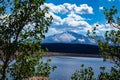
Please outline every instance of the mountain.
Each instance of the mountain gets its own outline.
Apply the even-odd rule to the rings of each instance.
[[[81,34],[78,34],[74,32],[66,31],[68,32],[65,32],[57,34],[50,36],[46,37],[42,42],[43,43],[64,43],[77,44],[88,44],[95,45],[96,43],[94,40],[88,37]],[[101,38],[101,37],[100,36],[100,38]]]
[[[74,32],[66,31],[68,32],[65,32],[53,35],[45,38],[42,43],[41,45],[43,49],[47,49],[46,48],[50,51],[48,52],[54,52],[69,53],[83,53],[87,54],[85,53],[90,54],[99,54],[99,50],[96,42],[92,38],[85,36],[81,34],[78,34]],[[101,40],[104,41],[104,38],[100,36],[96,37],[97,40]]]

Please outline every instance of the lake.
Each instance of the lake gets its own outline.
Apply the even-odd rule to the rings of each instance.
[[[80,69],[80,65],[83,64],[86,66],[84,67],[92,67],[95,72],[95,76],[97,76],[99,73],[100,72],[99,67],[102,66],[106,66],[106,71],[110,71],[110,69],[113,65],[113,63],[110,63],[110,61],[103,62],[103,59],[101,58],[97,58],[83,57],[75,57],[61,56],[56,56],[52,57],[45,57],[44,56],[43,61],[45,61],[50,58],[52,60],[51,62],[51,66],[53,65],[57,66],[57,67],[54,72],[51,72],[50,76],[50,80],[71,80],[71,75],[72,77],[73,72],[75,72],[75,71]],[[12,79],[10,79],[10,78],[10,76],[8,80],[13,80]],[[8,74],[7,76],[9,76]]]
[[[69,80],[71,79],[71,75],[72,75],[74,71],[75,73],[75,71],[80,69],[80,65],[83,64],[86,66],[84,67],[91,67],[89,66],[93,67],[94,72],[95,70],[95,75],[96,77],[99,73],[100,72],[99,67],[102,66],[106,66],[106,71],[110,71],[110,69],[113,65],[113,63],[110,63],[110,61],[103,62],[103,59],[101,58],[96,58],[82,57],[74,57],[62,56],[59,56],[55,57],[49,57],[51,59],[52,59],[51,65],[56,65],[57,67],[57,69],[53,72],[52,72],[50,76],[50,80]],[[44,60],[48,59],[49,58],[48,57],[44,57]]]

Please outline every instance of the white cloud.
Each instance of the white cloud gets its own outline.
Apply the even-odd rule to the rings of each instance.
[[[88,4],[82,4],[79,6],[78,6],[75,4],[66,3],[59,5],[55,5],[52,3],[45,3],[45,6],[49,7],[50,11],[54,13],[60,13],[64,14],[68,13],[72,11],[72,12],[76,12],[78,14],[93,14],[93,8],[92,7],[87,5]]]
[[[102,6],[98,8],[101,10],[104,10],[104,7]]]
[[[48,11],[50,12],[48,13],[44,16],[49,17],[51,15],[53,18],[53,24],[57,26],[58,25],[62,25],[63,23],[62,22],[62,18],[60,16],[56,15],[52,12]]]
[[[109,2],[114,1],[116,0],[108,0]]]
[[[87,4],[84,4],[80,5],[80,6],[75,8],[76,12],[76,13],[83,14],[93,14],[93,8],[87,5]]]
[[[104,24],[96,23],[92,26],[95,26],[97,24],[100,26],[96,27],[96,31],[98,35],[105,35],[103,34],[107,31],[115,30],[117,29],[113,27],[108,24]]]
[[[59,5],[55,5],[52,3],[46,3],[43,5],[49,7],[49,15],[47,13],[46,16],[47,16],[52,15],[54,20],[53,21],[53,25],[56,26],[60,26],[65,25],[73,27],[82,26],[80,27],[84,26],[88,26],[88,23],[84,20],[89,20],[87,19],[86,19],[80,16],[82,14],[92,14],[93,12],[93,11],[92,7],[91,7],[86,4],[82,4],[79,6],[78,6],[75,4],[66,3]],[[61,18],[61,15],[67,16],[62,18]]]
[[[49,29],[49,32],[46,34],[49,35],[61,33],[67,31],[72,31],[77,33],[81,33],[85,35],[88,30],[92,31],[90,30],[94,29],[92,27],[96,24],[100,25],[99,26],[96,31],[98,34],[103,35],[105,31],[109,30],[113,30],[114,28],[107,24],[99,24],[101,23],[90,24],[87,22],[88,20],[89,19],[90,21],[89,16],[87,19],[82,16],[82,14],[93,14],[93,9],[92,7],[87,5],[88,4],[82,4],[78,6],[75,4],[65,3],[60,5],[56,5],[52,3],[46,3],[44,4],[50,8],[49,13],[49,15],[47,13],[47,16],[51,15],[52,15],[54,20],[53,19],[53,23]],[[72,39],[74,38],[68,38],[72,36],[65,37],[66,35],[63,36],[66,38],[63,40],[68,40],[68,41]],[[104,10],[103,9],[102,5],[101,7],[99,7],[100,10]],[[114,0],[110,0],[112,1]],[[82,41],[81,39],[80,41]]]
[[[49,14],[46,14],[46,16],[52,15],[53,17],[53,22],[52,26],[51,24],[52,28],[50,26],[49,31],[48,33],[50,33],[46,35],[49,35],[59,33],[67,31],[82,32],[88,32],[86,31],[92,29],[91,25],[86,21],[89,20],[81,16],[83,14],[93,14],[93,9],[92,7],[87,5],[88,4],[82,4],[78,6],[75,4],[65,3],[60,5],[56,5],[52,3],[45,3],[45,5],[43,5],[49,7]]]
[[[49,10],[54,13],[64,13],[68,12],[66,8],[65,10],[65,6],[61,5],[55,5],[52,3],[45,3],[44,5],[50,8],[49,9]]]
[[[65,3],[62,5],[66,7],[65,8],[69,11],[75,11],[76,6],[77,8],[76,4],[73,4]]]
[[[63,23],[69,25],[67,26],[71,26],[76,27],[84,24],[86,22],[82,20],[86,20],[85,19],[78,15],[72,12],[73,13],[68,14],[67,17],[63,19]]]
[[[59,33],[58,32],[55,28],[49,28],[49,32],[55,33]]]
[[[85,21],[83,21],[87,19],[81,17],[81,16],[76,14],[73,12],[71,12],[71,13],[67,15],[68,16],[62,19],[60,16],[53,14],[55,13],[50,12],[50,15],[54,16],[53,17],[53,24],[54,26],[67,25],[72,27],[83,26],[85,25],[86,26],[90,25]]]
[[[83,18],[79,15],[78,15],[73,12],[72,12],[66,16],[68,16],[68,17],[73,19],[76,20],[85,20],[85,18]]]
[[[80,27],[85,26],[91,26],[85,21],[86,19],[81,17],[81,16],[74,13],[71,13],[67,15],[68,16],[62,19],[60,16],[53,14],[55,13],[50,14],[53,16],[54,20],[53,21],[53,25],[57,26],[60,25],[67,25],[73,27],[75,27],[82,26]]]
[[[51,14],[53,18],[53,24],[57,26],[58,25],[62,25],[63,24],[62,19],[61,17],[56,15],[53,13]]]
[[[49,36],[55,34],[61,33],[64,32],[59,29],[57,29],[53,27],[49,27],[49,29],[47,33],[46,32],[46,36]]]

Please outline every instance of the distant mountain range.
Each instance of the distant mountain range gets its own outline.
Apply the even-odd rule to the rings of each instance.
[[[72,44],[84,44],[97,45],[96,41],[88,37],[81,34],[78,34],[74,32],[66,31],[68,32],[65,32],[57,34],[50,36],[46,37],[42,42],[43,43],[66,43],[69,44],[67,43]],[[97,36],[97,41],[98,39],[102,40],[105,39],[101,36],[99,36],[98,38]]]
[[[66,31],[68,32],[65,32],[57,34],[47,37],[43,40],[41,45],[43,49],[44,49],[48,48],[49,52],[54,52],[69,53],[82,53],[87,54],[85,53],[90,54],[99,54],[99,50],[97,44],[97,42],[93,39],[87,36],[81,35],[83,34],[78,34],[74,32]],[[104,38],[102,36],[98,36],[97,38],[96,36],[96,40],[100,40],[104,41]]]

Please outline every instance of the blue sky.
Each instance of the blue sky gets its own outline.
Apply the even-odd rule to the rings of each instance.
[[[86,34],[87,30],[92,30],[92,28],[95,24],[99,24],[100,25],[97,31],[98,34],[100,34],[107,30],[109,30],[114,29],[107,24],[106,23],[105,17],[103,13],[102,7],[110,8],[111,6],[115,5],[115,6],[118,10],[119,11],[120,11],[120,7],[119,9],[120,4],[120,0],[46,0],[46,1],[45,5],[49,7],[49,12],[53,17],[54,19],[52,24],[49,28],[49,33],[48,31],[47,36],[60,33],[68,31],[72,31],[80,34]]]

